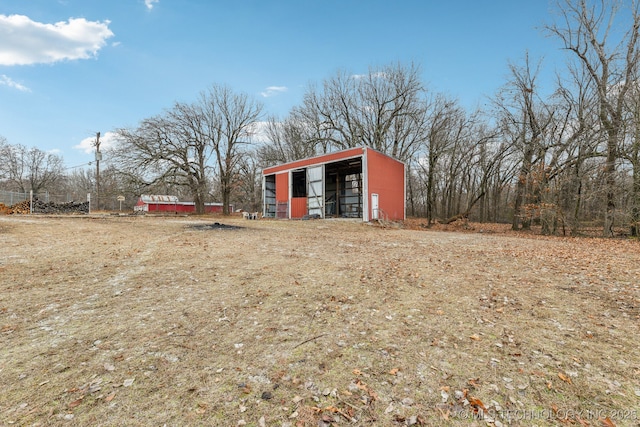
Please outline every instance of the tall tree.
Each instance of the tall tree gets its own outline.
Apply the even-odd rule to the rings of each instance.
[[[431,105],[428,116],[426,137],[423,142],[423,156],[418,165],[424,175],[426,188],[425,193],[426,198],[425,202],[426,214],[429,226],[434,221],[436,214],[436,195],[438,167],[442,156],[454,144],[459,126],[465,119],[465,113],[456,101],[441,95],[437,95]]]
[[[553,119],[553,107],[542,98],[536,81],[541,66],[532,67],[527,53],[523,65],[509,64],[511,77],[495,101],[503,128],[503,134],[512,140],[513,144],[518,147],[520,155],[519,164],[519,170],[517,178],[512,223],[512,229],[530,228],[530,216],[525,210],[525,204],[538,202],[540,174],[544,174],[544,165],[540,168],[533,168],[538,164],[544,162],[547,149],[547,134]]]
[[[559,39],[576,60],[584,66],[593,82],[597,92],[599,108],[599,121],[606,135],[606,157],[604,169],[604,176],[606,187],[606,204],[603,235],[612,238],[615,219],[617,189],[616,182],[616,164],[619,159],[619,148],[624,132],[624,101],[627,93],[635,81],[640,54],[639,44],[640,16],[639,10],[640,1],[632,0],[625,2],[606,0],[593,1],[583,0],[563,0],[559,5],[562,21],[548,26],[548,30]],[[628,6],[628,13],[619,13],[623,6]],[[627,30],[621,33],[619,24],[627,26]]]
[[[640,87],[636,83],[629,92],[626,100],[628,115],[625,143],[622,152],[622,157],[631,165],[632,171],[632,177],[630,201],[631,235],[635,237],[640,236]]]
[[[4,179],[8,186],[17,191],[26,192],[32,190],[35,194],[55,185],[61,180],[63,171],[63,162],[62,157],[53,153],[46,152],[35,147],[29,148],[22,145],[9,145],[5,139],[4,143],[0,140],[0,179]]]
[[[266,132],[269,143],[260,146],[257,153],[263,167],[284,163],[304,158],[323,153],[325,150],[319,149],[318,145],[312,142],[319,139],[311,135],[313,131],[304,120],[300,120],[296,115],[296,110],[294,109],[289,116],[280,122],[276,117],[269,117],[267,121]]]
[[[111,153],[113,162],[117,165],[120,172],[132,182],[148,187],[153,187],[163,182],[171,185],[185,187],[189,189],[194,201],[197,213],[204,213],[204,205],[207,192],[207,175],[209,166],[208,161],[211,154],[211,145],[202,137],[203,127],[202,118],[193,105],[177,103],[173,108],[162,115],[144,119],[136,129],[120,129],[116,132],[118,136],[118,143]]]
[[[208,124],[206,136],[213,148],[217,162],[217,174],[221,191],[224,214],[230,214],[229,209],[232,190],[239,166],[244,154],[243,148],[250,143],[255,129],[255,124],[259,119],[262,113],[263,106],[243,93],[234,93],[228,86],[213,86],[208,91],[201,94],[199,105],[203,116]]]
[[[310,145],[325,152],[337,149],[343,149],[361,145],[365,145],[404,161],[408,160],[421,142],[425,132],[426,105],[424,101],[424,89],[419,77],[419,68],[413,65],[407,66],[395,64],[376,68],[370,68],[367,74],[357,75],[341,71],[324,81],[321,88],[310,86],[304,96],[303,105],[294,109],[292,115],[294,122],[311,130],[304,133]]]
[[[578,63],[569,64],[566,74],[558,77],[557,89],[554,96],[557,100],[558,107],[554,131],[551,136],[559,148],[555,153],[549,165],[549,179],[557,179],[556,203],[562,211],[563,226],[568,225],[572,235],[578,234],[581,220],[583,203],[586,195],[584,185],[592,171],[589,163],[594,164],[596,158],[600,158],[602,154],[598,149],[601,134],[597,110],[597,95],[593,89],[593,83],[582,64]]]
[[[223,203],[223,212],[228,215],[234,175],[242,155],[242,147],[250,141],[251,133],[262,109],[261,105],[254,102],[247,95],[233,93],[229,87],[214,85],[207,91],[201,93],[198,101],[190,104],[177,102],[173,108],[161,115],[143,120],[137,129],[121,129],[117,131],[119,143],[113,153],[114,159],[122,173],[149,186],[154,186],[164,182],[171,185],[188,188],[193,198],[197,213],[204,213],[204,205],[209,193],[210,174],[214,174],[218,181]]]

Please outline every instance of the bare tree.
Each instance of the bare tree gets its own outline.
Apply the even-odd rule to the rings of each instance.
[[[312,135],[313,130],[305,121],[298,118],[295,108],[285,120],[281,121],[272,116],[268,118],[266,129],[267,137],[270,142],[259,147],[257,155],[264,167],[292,161],[323,153],[323,150],[318,150],[318,145],[313,142],[319,140]]]
[[[204,213],[204,205],[209,193],[209,178],[212,173],[217,177],[223,202],[223,212],[228,215],[234,175],[242,155],[241,147],[249,142],[254,123],[258,118],[262,107],[249,99],[247,95],[233,93],[228,87],[214,86],[201,94],[199,100],[193,104],[178,103],[170,110],[159,116],[143,120],[137,129],[118,129],[120,144],[114,151],[114,160],[119,166],[121,172],[127,174],[130,178],[151,186],[164,182],[174,186],[189,188],[198,213]]]
[[[253,212],[259,211],[261,204],[261,190],[262,180],[261,171],[256,154],[251,152],[243,155],[239,162],[234,180],[235,184],[232,196],[232,200],[235,206],[241,206],[246,210]]]
[[[308,129],[303,134],[309,145],[322,152],[365,145],[404,161],[409,159],[422,141],[425,131],[426,105],[424,101],[424,89],[419,77],[419,68],[413,65],[407,66],[398,64],[375,68],[370,68],[366,75],[356,75],[340,71],[334,76],[324,81],[320,89],[311,85],[305,94],[302,105],[292,111],[293,122]]]
[[[550,136],[554,141],[553,145],[557,147],[549,163],[547,175],[548,180],[556,180],[555,203],[562,212],[563,226],[568,225],[573,236],[579,232],[584,198],[594,196],[585,192],[585,182],[593,172],[588,162],[595,164],[595,159],[602,157],[603,153],[598,150],[599,142],[601,135],[598,116],[597,95],[593,89],[593,83],[582,63],[569,64],[565,77],[558,76],[557,89],[553,97],[557,99],[557,111],[553,131]]]
[[[263,106],[250,98],[245,93],[233,93],[229,87],[223,86],[213,86],[206,92],[201,94],[199,104],[202,115],[208,124],[206,137],[213,148],[217,164],[216,170],[220,186],[224,214],[229,214],[230,199],[236,173],[244,154],[243,148],[250,143],[253,134],[255,122],[259,120],[262,113]]]
[[[429,115],[426,136],[422,146],[423,150],[421,160],[416,164],[424,176],[426,217],[429,225],[434,221],[436,214],[436,194],[438,170],[440,159],[454,143],[459,122],[464,121],[465,113],[456,101],[438,94],[433,101],[429,110]]]
[[[0,135],[0,165],[6,165],[9,160],[9,145],[5,137]],[[8,178],[7,174],[6,167],[0,166],[0,183],[1,183]]]
[[[636,79],[636,83],[631,89],[628,94],[626,102],[628,114],[625,143],[622,150],[622,157],[631,165],[632,171],[632,177],[630,203],[631,235],[635,237],[640,236],[640,89]]]
[[[11,145],[7,143],[5,138],[4,142],[0,140],[0,179],[3,179],[11,188],[21,192],[27,192],[31,190],[36,193],[55,185],[61,180],[63,169],[63,161],[62,157],[52,153],[46,152],[37,148],[28,148],[22,145]]]
[[[116,132],[118,136],[118,144],[112,152],[112,159],[121,173],[128,177],[130,181],[146,187],[152,187],[164,182],[177,186],[189,188],[194,201],[197,213],[204,213],[204,205],[207,192],[207,175],[209,166],[208,161],[211,154],[211,147],[202,134],[204,125],[201,117],[193,105],[177,103],[172,109],[161,115],[143,120],[136,129],[120,129]]]
[[[509,64],[511,78],[494,101],[503,130],[503,135],[511,139],[513,145],[517,147],[520,155],[518,160],[519,170],[516,183],[512,229],[530,228],[530,216],[525,210],[525,205],[539,202],[541,175],[544,175],[544,164],[548,146],[548,133],[553,120],[554,107],[546,101],[542,99],[536,82],[540,68],[539,63],[533,70],[527,53],[523,65]]]
[[[639,42],[640,17],[638,0],[632,0],[624,4],[629,6],[630,28],[616,41],[617,23],[624,18],[620,12],[621,2],[617,1],[603,0],[592,2],[585,0],[563,0],[559,5],[562,21],[548,26],[548,30],[561,40],[565,48],[573,54],[577,61],[583,64],[594,84],[598,96],[600,124],[606,135],[606,158],[604,172],[606,187],[606,205],[603,235],[612,238],[615,217],[616,203],[616,163],[619,159],[619,146],[623,137],[625,97],[634,82],[640,57]]]

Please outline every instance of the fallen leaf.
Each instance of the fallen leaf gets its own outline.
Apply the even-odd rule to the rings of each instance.
[[[572,382],[570,378],[562,373],[558,373],[558,376],[561,380],[570,384],[572,384]]]
[[[355,384],[358,388],[364,391],[367,391],[368,389],[367,385],[359,380],[357,380]]]
[[[362,374],[362,373],[359,369],[355,368],[357,369],[353,369],[352,373],[355,375],[359,375],[358,376]]]
[[[604,427],[616,427],[616,425],[610,420],[612,419],[608,417],[606,418],[598,418],[598,421],[600,421]]]
[[[105,401],[108,402],[112,401],[114,398],[116,394],[114,391],[113,393],[112,393],[107,396],[106,395]]]
[[[394,375],[396,375],[399,371],[399,369],[398,368],[394,368],[389,371],[389,374]]]
[[[81,397],[77,399],[78,400],[73,401],[68,404],[69,408],[74,408],[80,405],[82,402],[84,398],[84,396]]]
[[[603,418],[605,419],[599,418],[599,419],[604,427],[616,427],[615,425],[609,417]]]
[[[474,408],[478,408],[483,410],[485,412],[487,411],[486,408],[481,400],[473,397],[469,397],[468,400],[470,405],[474,407]]]
[[[475,341],[477,341],[481,340],[480,336],[476,334],[474,334],[469,337],[469,338]]]

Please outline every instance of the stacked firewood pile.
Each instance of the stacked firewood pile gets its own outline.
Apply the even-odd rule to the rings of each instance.
[[[70,214],[89,213],[89,202],[69,202],[63,203],[45,202],[38,200],[33,200],[33,213],[56,214]],[[31,213],[30,202],[27,200],[9,207],[3,206],[5,205],[0,206],[0,213],[15,214],[27,214]]]

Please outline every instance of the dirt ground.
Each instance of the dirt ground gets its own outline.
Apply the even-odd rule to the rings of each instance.
[[[639,241],[519,236],[480,226],[467,233],[380,227],[346,220],[280,221],[249,221],[236,218],[97,216],[0,216],[0,425],[255,426],[442,426],[556,426],[639,426],[640,422],[640,247]],[[215,222],[242,228],[216,227]]]

